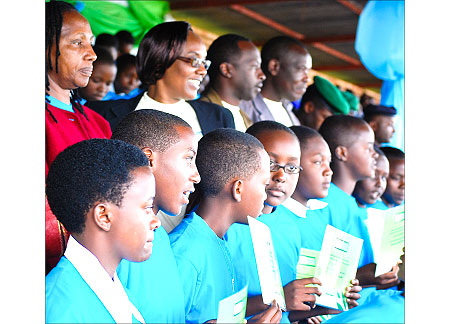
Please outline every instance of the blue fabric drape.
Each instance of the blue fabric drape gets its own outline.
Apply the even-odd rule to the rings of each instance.
[[[357,30],[355,44],[355,49],[365,67],[376,77],[383,80],[383,84],[381,90],[381,99],[380,104],[390,106],[394,106],[398,112],[398,116],[395,123],[396,131],[390,145],[404,150],[404,56],[404,1],[369,1],[360,15]]]

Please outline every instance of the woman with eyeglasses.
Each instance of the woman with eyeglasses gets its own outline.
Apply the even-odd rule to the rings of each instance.
[[[173,21],[159,24],[148,31],[141,42],[137,54],[136,69],[141,82],[145,85],[147,90],[140,95],[132,99],[109,101],[93,101],[86,104],[107,119],[113,129],[127,113],[139,109],[155,109],[176,115],[188,122],[195,132],[198,139],[203,135],[212,130],[223,127],[234,128],[234,121],[230,112],[222,107],[211,103],[196,100],[192,101],[196,96],[201,83],[207,72],[210,62],[206,60],[206,47],[202,41],[192,30],[189,23],[182,21]]]

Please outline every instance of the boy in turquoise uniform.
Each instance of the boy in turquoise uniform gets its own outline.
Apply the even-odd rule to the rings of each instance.
[[[266,189],[267,197],[263,214],[257,219],[269,226],[278,263],[287,306],[287,312],[283,313],[283,322],[295,321],[304,319],[314,315],[326,313],[330,311],[319,306],[312,310],[310,306],[314,306],[315,298],[313,294],[320,294],[316,288],[304,286],[308,284],[313,283],[321,284],[316,278],[296,279],[296,268],[300,253],[301,245],[300,233],[297,228],[297,216],[288,210],[282,203],[291,196],[295,188],[300,170],[300,145],[295,135],[288,127],[273,121],[263,121],[254,124],[246,131],[259,139],[268,153],[271,161],[271,176],[269,185]],[[235,262],[239,280],[247,279],[249,283],[248,287],[250,311],[254,311],[263,305],[261,298],[261,288],[259,282],[255,257],[252,247],[251,237],[248,228],[236,224],[231,227],[227,234]],[[310,305],[304,303],[309,301]]]
[[[400,205],[404,203],[405,195],[405,153],[399,149],[392,147],[382,147],[381,149],[385,154],[389,162],[389,176],[387,180],[387,186],[385,191],[382,197],[383,202],[390,208]]]
[[[266,195],[265,189],[269,176],[269,159],[260,142],[250,135],[231,129],[218,129],[203,136],[199,143],[197,166],[202,179],[198,186],[196,193],[200,195],[200,202],[195,211],[190,212],[176,228],[169,235],[173,251],[181,276],[184,290],[186,323],[201,323],[218,318],[218,302],[238,291],[233,261],[228,248],[228,242],[222,238],[232,223],[247,223],[247,216],[256,217],[260,215]],[[276,305],[272,307],[254,320],[264,322],[279,322],[281,314]]]
[[[356,201],[361,208],[365,208],[388,209],[387,205],[381,200],[381,196],[382,196],[386,188],[387,183],[387,179],[389,175],[389,162],[384,153],[378,147],[374,146],[374,148],[378,155],[376,159],[376,163],[375,176],[371,178],[363,180],[358,181],[355,186],[352,196],[355,197]]]
[[[320,199],[328,203],[332,225],[346,232],[364,240],[357,276],[362,286],[369,285],[383,285],[390,284],[394,285],[399,282],[395,272],[390,272],[374,277],[375,266],[373,253],[367,228],[363,221],[366,217],[366,209],[359,208],[355,199],[351,195],[357,182],[374,176],[375,172],[375,161],[377,154],[374,149],[374,134],[372,128],[363,120],[352,116],[337,115],[326,118],[319,131],[328,144],[332,155],[331,167],[333,171],[332,181],[326,198]]]
[[[139,147],[146,155],[155,178],[157,193],[155,199],[154,212],[161,210],[170,215],[178,215],[183,205],[188,203],[188,194],[194,190],[194,184],[201,180],[194,162],[197,150],[197,145],[192,129],[185,121],[178,117],[170,114],[154,110],[139,110],[130,113],[120,122],[113,133],[112,138],[119,139]],[[184,296],[179,273],[166,230],[162,226],[155,231],[155,244],[152,256],[149,260],[141,263],[122,261],[117,270],[118,275],[123,284],[135,295],[137,301],[136,305],[147,323],[184,323]]]
[[[46,277],[46,323],[91,323],[144,322],[142,316],[130,300],[116,273],[116,268],[122,259],[139,262],[147,260],[152,252],[153,231],[161,224],[152,211],[155,194],[155,183],[145,155],[137,148],[121,141],[101,139],[94,139],[80,142],[69,147],[59,154],[51,165],[46,182],[46,192],[49,204],[56,217],[71,233],[65,253],[57,265]]]

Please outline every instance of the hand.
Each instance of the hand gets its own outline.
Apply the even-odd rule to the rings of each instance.
[[[357,280],[356,278],[351,281],[352,286],[347,287],[346,290],[345,295],[347,298],[347,302],[349,306],[350,309],[359,305],[360,304],[356,301],[360,298],[360,296],[359,292],[363,289],[362,288],[359,284],[358,278]]]
[[[375,277],[375,282],[377,286],[377,289],[386,289],[394,286],[399,284],[400,280],[398,278],[398,272],[399,268],[396,264],[391,271],[380,275],[377,277]]]
[[[315,302],[316,298],[315,295],[321,295],[321,293],[317,287],[305,287],[306,285],[311,284],[316,284],[321,285],[320,279],[315,278],[307,278],[301,279],[294,280],[289,283],[283,287],[284,291],[287,311],[299,310],[300,311],[308,311],[315,307]],[[304,303],[309,302],[311,306]]]
[[[281,309],[279,307],[275,300],[274,300],[269,308],[257,314],[250,318],[247,322],[250,323],[280,323],[282,315]]]
[[[322,322],[322,318],[318,316],[314,316],[316,317],[311,317],[307,319],[307,323],[310,324],[320,324]]]
[[[209,320],[205,322],[203,323],[205,324],[216,324],[217,322],[217,320],[215,319],[211,319],[213,320]]]

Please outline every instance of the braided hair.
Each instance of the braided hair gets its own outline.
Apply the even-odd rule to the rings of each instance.
[[[61,54],[59,48],[60,37],[63,24],[63,16],[65,12],[76,11],[75,7],[68,3],[61,1],[51,1],[45,3],[45,44],[46,54],[45,67],[46,73],[45,77],[46,87],[46,95],[48,95],[47,91],[50,91],[50,85],[48,77],[48,71],[53,71],[53,68],[57,74],[58,72],[58,58]],[[77,89],[71,90],[70,104],[77,110],[88,120],[88,119],[80,102],[81,98],[78,93]],[[51,55],[53,43],[55,45],[56,53],[54,62],[52,62]],[[45,107],[54,121],[57,123],[57,120],[48,108],[46,104]],[[50,102],[46,98],[46,103]]]

